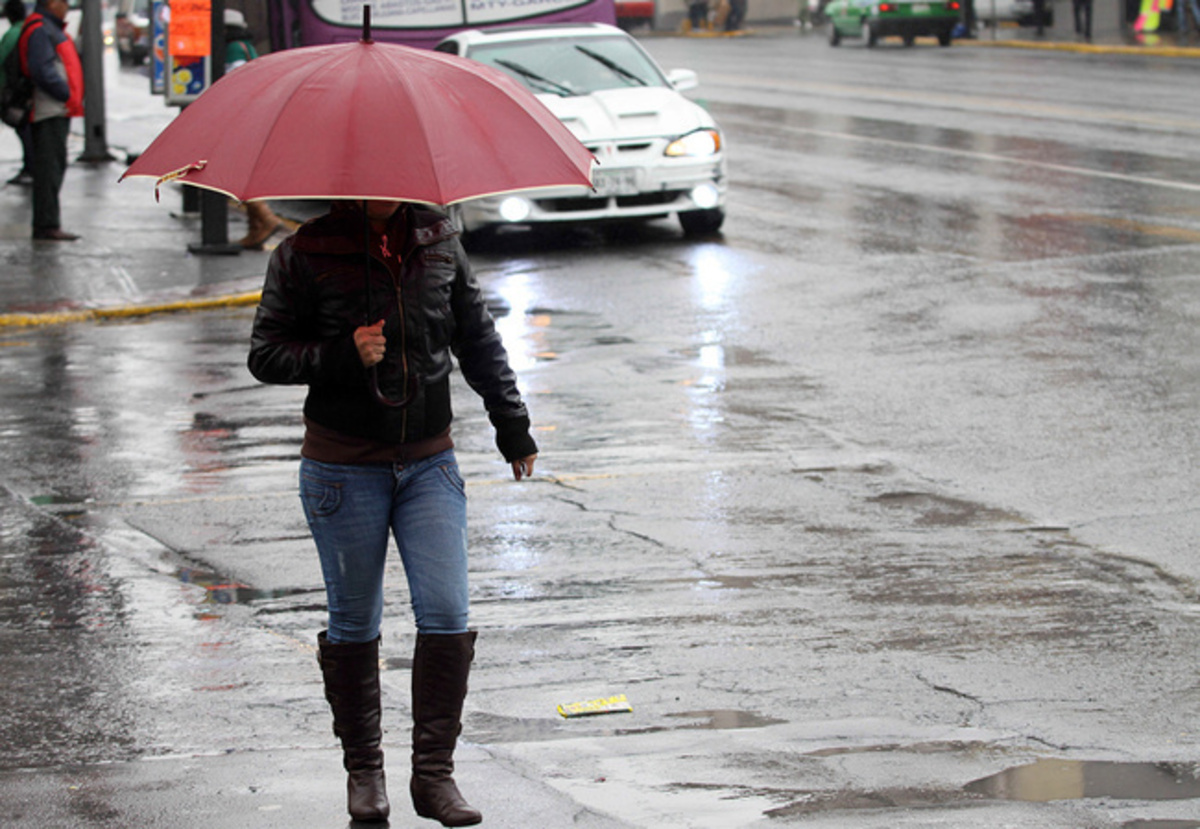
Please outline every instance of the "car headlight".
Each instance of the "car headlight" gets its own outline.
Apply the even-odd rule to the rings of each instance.
[[[514,223],[526,220],[532,211],[532,207],[530,203],[527,199],[517,196],[511,196],[504,199],[499,206],[499,212],[501,216],[505,221]]]
[[[667,147],[664,154],[669,157],[703,157],[715,155],[721,148],[721,140],[719,132],[714,129],[701,129],[687,134],[671,142]]]

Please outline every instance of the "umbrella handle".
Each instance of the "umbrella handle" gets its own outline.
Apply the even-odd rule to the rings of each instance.
[[[377,366],[370,366],[368,384],[375,399],[380,404],[390,408],[403,408],[411,404],[416,397],[419,385],[415,373],[409,373],[405,396],[399,400],[394,400],[386,396],[379,386]],[[363,204],[364,226],[365,278],[365,325],[371,325],[371,271],[370,240],[370,227],[365,200]],[[364,6],[364,15],[369,27],[369,6]]]
[[[376,401],[382,405],[392,408],[404,408],[411,404],[417,396],[419,383],[415,374],[409,374],[405,396],[399,400],[394,400],[386,396],[379,387],[377,367],[373,366],[369,369],[369,384]]]

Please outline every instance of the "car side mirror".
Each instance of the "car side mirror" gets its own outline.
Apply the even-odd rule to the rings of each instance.
[[[682,92],[696,88],[698,85],[698,77],[695,71],[686,69],[672,69],[667,74],[667,80],[676,91]]]

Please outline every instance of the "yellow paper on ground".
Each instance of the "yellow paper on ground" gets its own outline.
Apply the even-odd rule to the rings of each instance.
[[[558,705],[558,712],[565,718],[615,713],[632,713],[632,708],[624,693],[611,696],[586,701],[563,704]]]

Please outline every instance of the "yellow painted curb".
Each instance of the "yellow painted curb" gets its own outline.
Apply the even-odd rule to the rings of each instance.
[[[41,326],[98,320],[123,319],[170,313],[255,305],[261,300],[261,291],[249,292],[198,299],[192,299],[152,304],[53,312],[0,314],[0,328]]]
[[[1150,56],[1200,58],[1200,48],[1168,46],[1146,46],[1111,44],[1103,45],[1084,43],[1048,42],[1013,40],[959,39],[954,41],[955,45],[1061,51],[1097,54],[1117,54]]]

